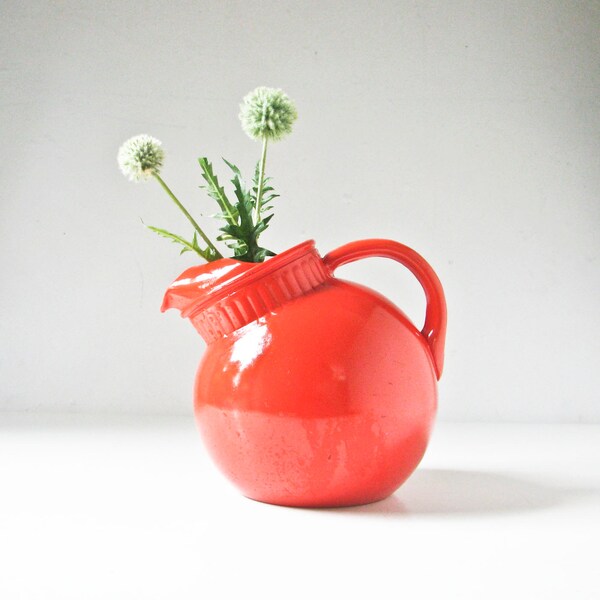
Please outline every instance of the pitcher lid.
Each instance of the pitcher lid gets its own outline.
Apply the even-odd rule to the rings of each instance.
[[[262,263],[248,263],[230,259],[222,259],[188,269],[179,276],[168,288],[161,308],[163,312],[170,308],[179,308],[182,317],[189,318],[194,326],[207,341],[228,333],[256,319],[286,302],[306,293],[322,284],[331,274],[322,261],[315,247],[314,241],[309,240],[291,248]]]

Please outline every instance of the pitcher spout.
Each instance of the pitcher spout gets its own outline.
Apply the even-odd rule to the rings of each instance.
[[[219,260],[201,265],[191,267],[185,271],[171,283],[164,296],[161,308],[162,313],[171,308],[177,309],[182,313],[182,317],[186,318],[190,306],[210,297],[214,293],[231,283],[254,266],[252,263],[241,262],[233,259],[219,259]]]

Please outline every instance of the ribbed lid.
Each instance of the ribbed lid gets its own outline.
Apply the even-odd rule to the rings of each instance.
[[[262,263],[242,263],[227,258],[187,270],[171,285],[165,296],[162,309],[177,308],[181,310],[181,316],[189,319],[205,340],[209,342],[228,334],[318,287],[324,283],[331,275],[315,248],[312,240],[290,249]]]

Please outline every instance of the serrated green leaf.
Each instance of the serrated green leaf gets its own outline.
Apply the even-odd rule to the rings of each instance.
[[[192,242],[190,242],[181,236],[172,233],[166,230],[152,226],[146,225],[146,227],[160,236],[183,246],[183,248],[180,255],[188,251],[193,251],[199,254],[202,258],[207,259],[208,253],[200,248],[197,242],[196,233],[194,235]]]
[[[276,255],[271,251],[258,245],[258,239],[261,234],[268,226],[273,216],[272,205],[274,199],[278,197],[271,183],[271,178],[265,176],[262,185],[262,197],[260,214],[256,214],[258,182],[260,174],[260,161],[257,163],[251,187],[246,185],[239,169],[236,165],[223,158],[224,162],[231,171],[232,175],[231,182],[235,196],[235,202],[230,202],[226,195],[215,174],[211,163],[205,158],[200,158],[199,162],[206,185],[202,186],[212,198],[216,200],[221,211],[214,216],[224,220],[225,224],[219,229],[220,233],[217,239],[232,250],[236,259],[248,262],[263,262],[267,257]]]
[[[254,231],[255,238],[258,238],[261,233],[268,227],[269,222],[272,218],[275,215],[271,214],[263,219],[255,226]]]
[[[238,167],[234,164],[230,162],[226,159],[222,157],[222,159],[231,170],[237,175],[241,178],[241,173]]]
[[[207,186],[203,186],[211,198],[212,197],[217,202],[226,220],[232,223],[236,223],[236,212],[235,208],[228,199],[223,188],[219,183],[218,179],[213,170],[212,165],[205,156],[198,159],[202,172],[202,176],[207,183]]]

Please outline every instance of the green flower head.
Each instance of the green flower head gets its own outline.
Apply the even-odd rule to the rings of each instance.
[[[160,141],[148,135],[142,134],[128,139],[119,149],[117,158],[119,166],[124,175],[133,181],[139,181],[151,177],[154,173],[158,174],[163,164],[164,154]]]
[[[282,90],[264,87],[259,87],[244,97],[239,116],[244,130],[252,139],[266,139],[270,141],[278,141],[291,132],[293,123],[297,117],[297,112],[293,103]]]

